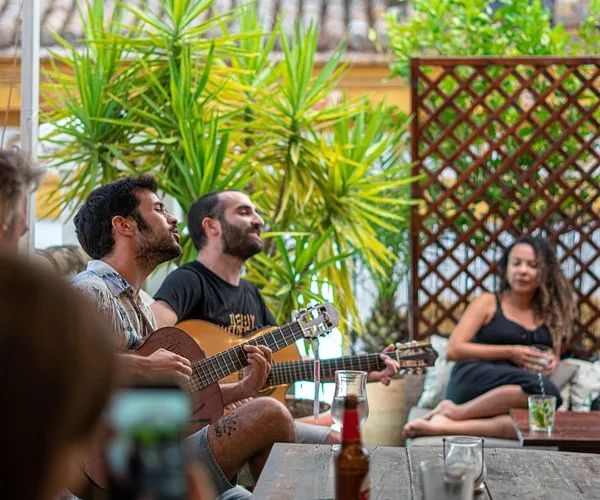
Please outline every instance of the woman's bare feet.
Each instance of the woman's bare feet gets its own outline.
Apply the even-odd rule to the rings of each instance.
[[[405,434],[408,438],[427,435],[445,435],[448,431],[448,424],[453,423],[452,419],[440,414],[434,414],[428,419],[423,418],[417,419],[406,424],[403,429]]]
[[[452,401],[450,400],[444,400],[438,404],[435,409],[428,413],[422,418],[425,420],[429,420],[435,415],[444,415],[454,420],[461,420],[461,407]]]
[[[507,439],[515,439],[516,435],[509,415],[502,415],[489,418],[462,420],[454,420],[444,415],[437,414],[432,416],[428,421],[423,418],[410,422],[404,426],[404,432],[406,436],[410,438],[420,436],[468,435],[475,436],[495,437]]]

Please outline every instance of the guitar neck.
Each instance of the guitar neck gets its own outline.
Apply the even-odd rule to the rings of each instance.
[[[242,369],[248,365],[248,359],[243,347],[247,345],[263,345],[268,347],[274,352],[279,350],[293,343],[297,340],[304,337],[304,333],[298,322],[294,322],[272,330],[245,343],[231,348],[216,355],[200,360],[192,365],[192,375],[190,379],[189,386],[192,391],[196,391],[208,386],[229,375]]]
[[[380,354],[376,353],[329,359],[324,359],[320,360],[320,375],[321,379],[333,379],[336,370],[344,370],[377,371],[382,370],[385,366],[384,361],[380,358]],[[274,363],[266,382],[266,386],[272,386],[288,384],[301,380],[310,381],[314,380],[314,360],[305,360],[303,361],[297,361]]]

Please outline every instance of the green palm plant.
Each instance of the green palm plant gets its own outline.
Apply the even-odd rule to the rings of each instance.
[[[123,152],[118,145],[132,140],[129,129],[116,124],[122,112],[122,106],[114,96],[127,100],[130,90],[129,80],[133,73],[133,68],[121,66],[122,60],[126,58],[128,47],[115,38],[120,11],[115,10],[109,22],[105,22],[102,2],[96,2],[92,5],[88,4],[89,22],[84,25],[85,38],[97,40],[95,44],[87,44],[80,51],[58,36],[56,38],[66,51],[66,55],[55,53],[51,59],[51,69],[47,75],[53,83],[42,88],[49,110],[44,120],[53,124],[52,130],[44,139],[60,150],[52,159],[53,167],[66,167],[58,189],[69,193],[68,199],[56,198],[57,203],[64,209],[69,206],[69,202],[83,200],[97,184],[109,182],[119,176],[122,170],[126,170],[130,159],[123,156]]]
[[[379,241],[378,231],[396,232],[403,224],[401,208],[412,202],[406,196],[398,197],[398,189],[414,181],[396,144],[407,122],[391,108],[381,104],[374,108],[366,99],[323,104],[335,90],[346,67],[342,62],[344,47],[339,47],[322,68],[315,65],[318,31],[313,25],[287,39],[277,25],[271,34],[261,32],[254,3],[227,12],[204,16],[213,6],[212,0],[161,0],[162,13],[121,3],[106,21],[100,0],[89,3],[84,21],[88,27],[82,50],[62,41],[70,56],[54,58],[71,70],[65,75],[57,63],[50,73],[51,109],[45,118],[57,127],[47,138],[59,148],[52,160],[67,172],[57,196],[63,208],[80,202],[96,184],[136,171],[155,173],[162,192],[172,198],[185,214],[196,198],[213,190],[238,189],[249,192],[269,225],[267,251],[248,262],[248,278],[258,283],[279,321],[288,320],[292,311],[312,300],[333,300],[346,320],[357,325],[359,318],[353,285],[353,257],[359,254],[373,272],[383,273],[396,261],[394,251]],[[120,19],[125,8],[139,20],[136,28],[125,26]],[[196,251],[184,238],[184,260],[193,259]],[[283,50],[279,60],[272,53],[278,43]],[[234,21],[239,29],[229,29]]]
[[[317,27],[312,24],[303,32],[298,28],[289,42],[284,35],[280,36],[283,59],[276,69],[279,76],[276,93],[269,87],[262,92],[261,106],[256,108],[256,125],[268,135],[270,140],[262,146],[261,163],[268,166],[276,165],[272,172],[272,186],[278,186],[265,193],[265,200],[272,212],[272,223],[277,226],[286,226],[302,212],[314,189],[313,174],[319,167],[324,150],[319,140],[323,131],[331,127],[341,117],[354,115],[358,109],[357,102],[345,102],[317,109],[317,105],[325,100],[336,88],[345,67],[341,62],[344,51],[343,46],[337,48],[323,67],[316,71],[314,58],[316,53],[318,34]]]
[[[273,257],[263,254],[258,255],[249,270],[248,278],[252,280],[263,284],[261,291],[266,300],[273,305],[273,312],[277,321],[282,322],[289,320],[290,312],[304,307],[311,300],[321,301],[329,294],[331,282],[318,279],[321,270],[340,263],[352,255],[349,253],[340,253],[328,259],[318,259],[319,253],[323,246],[327,244],[332,232],[332,228],[322,233],[317,238],[313,238],[311,234],[273,236],[273,242],[277,252]]]

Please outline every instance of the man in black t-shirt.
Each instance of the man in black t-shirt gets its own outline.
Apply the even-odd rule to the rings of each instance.
[[[276,324],[273,316],[266,306],[256,286],[241,278],[244,261],[263,250],[263,241],[260,236],[264,223],[248,196],[238,191],[225,191],[205,195],[193,204],[188,215],[188,227],[192,240],[200,252],[197,260],[186,264],[169,274],[155,296],[156,301],[152,307],[159,327],[172,326],[179,322],[190,319],[201,319],[218,325],[235,335],[243,335]],[[385,370],[369,373],[369,380],[387,383],[398,370],[398,364],[387,356]],[[337,442],[340,434],[321,429],[319,441]],[[303,440],[302,433],[311,434],[311,429],[304,426],[299,434],[299,441]]]
[[[264,223],[250,200],[245,194],[235,191],[207,194],[194,203],[188,216],[188,224],[191,238],[200,252],[197,260],[186,264],[169,274],[155,296],[156,303],[152,306],[160,326],[170,326],[187,319],[201,319],[220,326],[235,335],[245,335],[252,331],[277,324],[255,285],[241,278],[243,263],[249,258],[262,250],[263,242],[260,236]]]
[[[224,328],[231,334],[237,336],[242,336],[265,327],[276,325],[275,319],[267,307],[256,285],[240,278],[238,286],[223,279],[200,261],[196,260],[188,263],[169,274],[155,296],[155,300],[165,302],[168,306],[157,303],[156,310],[171,308],[175,313],[178,321],[186,319],[201,319]]]

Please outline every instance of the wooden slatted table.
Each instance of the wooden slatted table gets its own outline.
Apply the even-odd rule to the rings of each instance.
[[[600,499],[600,455],[517,449],[486,449],[487,478],[485,492],[476,496],[476,500],[493,499],[534,499],[555,500]],[[334,498],[333,453],[329,445],[289,444],[275,444],[254,491],[255,499],[284,500],[329,500]],[[422,460],[441,458],[441,448],[414,447],[410,448],[375,447],[370,449],[371,500],[422,499],[422,489],[419,477],[419,465]]]
[[[554,429],[552,434],[537,432],[529,432],[529,417],[527,409],[512,409],[510,413],[517,436],[523,447],[553,446],[562,451],[587,452],[600,453],[600,411],[585,413],[567,411],[556,412]]]

